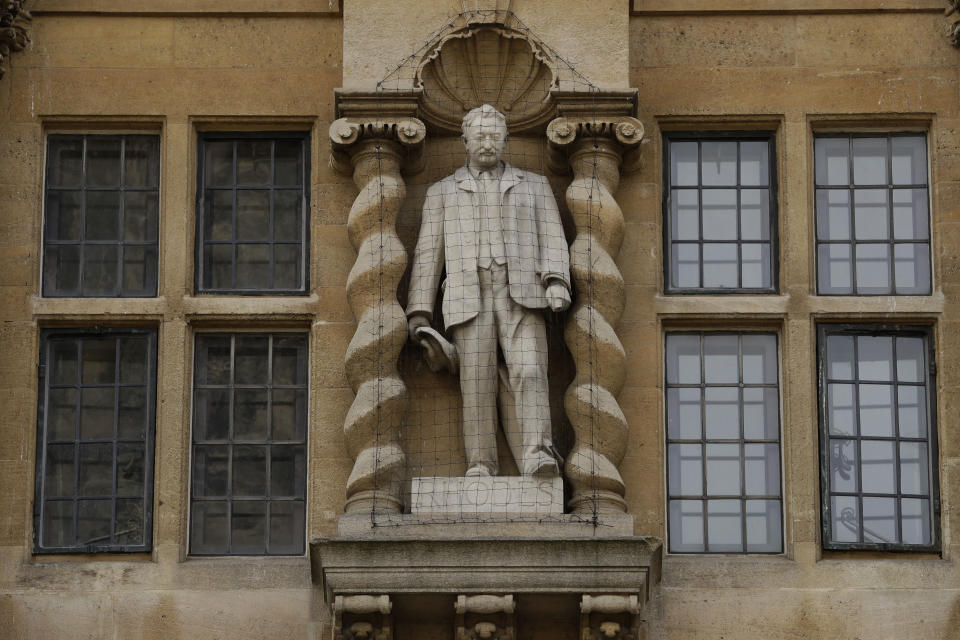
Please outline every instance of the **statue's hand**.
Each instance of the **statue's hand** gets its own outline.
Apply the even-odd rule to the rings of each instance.
[[[421,314],[415,314],[410,317],[408,321],[408,330],[410,339],[414,342],[419,343],[419,340],[416,335],[417,329],[430,326],[429,318]]]
[[[552,282],[547,288],[546,295],[549,306],[551,310],[557,312],[565,310],[570,306],[571,302],[570,294],[566,286],[561,282]]]

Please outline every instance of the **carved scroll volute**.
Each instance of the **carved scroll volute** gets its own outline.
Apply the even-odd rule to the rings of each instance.
[[[565,410],[575,432],[574,447],[567,459],[565,471],[574,489],[569,507],[576,513],[613,513],[625,511],[624,486],[618,468],[627,447],[628,423],[616,399],[625,379],[625,352],[615,330],[625,304],[623,278],[615,262],[623,239],[624,229],[623,214],[613,195],[619,183],[621,170],[636,165],[637,148],[643,137],[643,125],[632,116],[599,120],[586,118],[557,118],[547,128],[548,140],[555,154],[552,163],[568,163],[574,177],[566,192],[566,202],[576,227],[576,236],[570,248],[574,299],[565,331],[565,340],[574,360],[576,375],[564,396]]]
[[[346,512],[398,512],[402,510],[402,482],[404,471],[404,455],[399,442],[399,429],[407,406],[407,390],[396,368],[396,362],[407,336],[405,315],[396,298],[397,288],[407,264],[407,255],[396,232],[396,220],[406,192],[402,169],[416,163],[426,133],[423,123],[415,119],[363,120],[342,118],[331,124],[330,135],[333,151],[331,163],[339,171],[352,175],[359,192],[351,208],[347,224],[349,237],[358,254],[347,280],[347,297],[358,325],[345,356],[346,375],[356,395],[346,417],[344,429],[348,451],[355,461],[347,486]]]

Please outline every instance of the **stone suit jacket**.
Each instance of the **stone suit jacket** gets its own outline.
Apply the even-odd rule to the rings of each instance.
[[[406,314],[432,313],[442,270],[446,269],[442,310],[444,322],[447,329],[471,320],[480,311],[480,292],[477,268],[480,212],[474,202],[478,185],[467,167],[461,167],[453,174],[430,186],[425,197],[418,241],[414,253]],[[510,297],[528,309],[547,308],[546,289],[551,280],[559,280],[570,290],[569,254],[555,198],[546,177],[505,164],[500,182],[501,218],[507,264]]]

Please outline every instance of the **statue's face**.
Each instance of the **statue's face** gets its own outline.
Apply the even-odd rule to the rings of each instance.
[[[503,124],[493,115],[484,114],[473,122],[467,129],[463,138],[470,166],[480,170],[493,169],[499,162],[506,145],[507,131]]]

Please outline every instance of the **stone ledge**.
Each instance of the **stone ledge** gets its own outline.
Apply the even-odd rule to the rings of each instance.
[[[473,515],[455,514],[379,514],[373,519],[370,514],[344,514],[338,520],[338,536],[343,539],[465,539],[505,537],[510,538],[552,538],[557,539],[629,537],[634,535],[634,519],[632,515],[621,513],[599,515],[595,523],[592,518],[571,514],[546,515],[524,514],[477,514]]]
[[[650,585],[660,582],[662,541],[652,537],[570,538],[492,538],[408,539],[389,538],[355,539],[341,538],[314,539],[310,544],[313,583],[323,586],[327,603],[340,594],[442,593],[455,594],[486,593],[536,593],[547,594],[578,593],[640,594],[644,600],[649,599]]]

